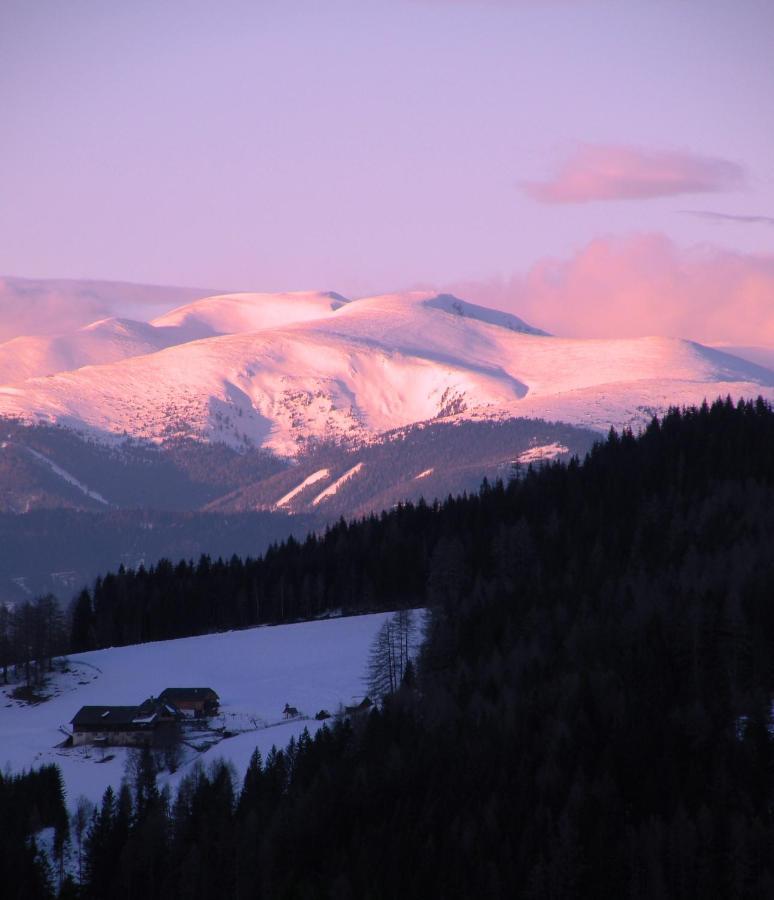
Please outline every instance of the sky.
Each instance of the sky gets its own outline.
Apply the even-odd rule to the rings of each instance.
[[[36,278],[88,278],[238,290],[324,289],[354,296],[421,286],[465,291],[468,299],[506,308],[556,333],[587,335],[673,333],[705,340],[774,343],[774,7],[769,0],[291,0],[139,0],[117,4],[97,0],[2,0],[0,15],[0,274]]]

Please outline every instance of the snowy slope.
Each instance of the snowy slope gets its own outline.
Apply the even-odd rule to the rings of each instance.
[[[158,327],[178,327],[199,328],[204,333],[232,334],[282,326],[295,322],[311,320],[326,316],[348,302],[343,296],[332,292],[287,292],[283,293],[241,293],[213,296],[180,307],[153,320],[152,324]]]
[[[93,323],[70,333],[52,336],[33,335],[17,337],[0,345],[0,384],[9,384],[40,376],[46,376],[90,365],[108,364],[130,357],[148,354],[191,339],[206,336],[206,332],[180,328],[156,328],[146,323],[128,319],[108,318]]]
[[[276,507],[280,508],[286,506],[292,501],[308,487],[329,476],[329,469],[324,468],[314,472],[305,478],[299,484],[289,491],[284,494],[276,503]]]
[[[724,394],[774,397],[774,371],[690,341],[654,337],[622,340],[575,340],[548,336],[512,317],[429,292],[372,297],[340,305],[328,295],[303,295],[303,304],[328,306],[318,317],[250,332],[206,338],[118,362],[0,388],[0,413],[85,427],[105,436],[127,434],[158,440],[178,435],[264,446],[281,455],[292,456],[310,439],[363,439],[416,422],[445,417],[540,416],[604,429],[642,421],[671,404],[692,403]],[[217,298],[210,327],[244,327],[243,306],[216,322],[224,298]],[[203,321],[188,316],[195,304],[160,327],[203,327]],[[297,303],[286,295],[271,302],[284,309]],[[250,300],[249,309],[262,307]]]
[[[124,318],[111,317],[98,320],[75,330],[59,334],[34,334],[18,336],[0,344],[0,384],[10,384],[32,378],[69,371],[86,366],[112,363],[131,357],[149,354],[164,348],[216,335],[248,332],[317,318],[329,314],[347,301],[338,295],[330,293],[286,293],[282,294],[237,294],[208,297],[180,307],[155,319],[151,323]]]
[[[171,686],[210,686],[218,692],[226,726],[239,734],[196,756],[204,762],[219,756],[233,761],[241,778],[256,745],[265,755],[272,745],[283,746],[307,726],[312,734],[319,724],[312,718],[321,707],[332,711],[363,696],[366,664],[370,643],[387,613],[246,630],[76,654],[69,658],[70,673],[55,675],[53,699],[32,707],[9,700],[8,689],[0,693],[0,768],[10,765],[15,771],[54,761],[62,768],[70,806],[82,794],[97,803],[108,784],[119,785],[127,755],[123,748],[110,748],[116,759],[101,763],[101,751],[85,748],[58,749],[54,746],[65,739],[62,730],[82,705],[132,705]],[[305,718],[285,723],[281,713],[286,701],[297,708]],[[161,776],[174,782],[184,775],[185,766],[174,775]]]
[[[56,475],[68,484],[74,487],[83,494],[105,506],[109,505],[108,501],[98,492],[91,489],[70,473],[65,470],[49,459],[43,454],[31,448],[27,448],[29,454],[48,468]]]
[[[335,495],[343,485],[358,474],[363,469],[363,463],[359,462],[348,470],[331,484],[319,493],[312,501],[312,505],[316,506],[322,502]]]
[[[754,346],[715,345],[717,349],[746,360],[774,371],[774,347]]]

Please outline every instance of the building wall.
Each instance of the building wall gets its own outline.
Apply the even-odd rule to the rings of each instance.
[[[215,701],[198,701],[185,701],[177,704],[178,708],[187,716],[201,717],[217,713],[218,705]]]
[[[73,746],[93,745],[98,739],[103,745],[116,746],[140,746],[149,743],[153,740],[153,732],[147,731],[130,731],[73,731]]]

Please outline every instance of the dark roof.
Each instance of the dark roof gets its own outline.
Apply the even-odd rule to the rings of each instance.
[[[217,699],[218,695],[213,689],[206,687],[179,687],[177,688],[167,688],[159,694],[160,699],[165,700],[179,701],[183,700],[205,700],[214,698]]]
[[[83,706],[71,721],[75,728],[86,726],[90,727],[97,726],[106,730],[111,730],[119,727],[132,726],[136,727],[146,724],[150,724],[149,717],[144,717],[141,710],[136,706]]]

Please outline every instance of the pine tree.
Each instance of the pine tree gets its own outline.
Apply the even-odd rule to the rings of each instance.
[[[158,768],[152,751],[148,745],[144,745],[137,756],[134,783],[134,798],[135,824],[140,825],[147,819],[149,815],[158,810],[160,805],[160,797],[156,780],[158,772]]]
[[[261,813],[264,796],[264,781],[262,757],[257,746],[250,759],[244,778],[238,805],[238,816],[245,819],[249,812]]]
[[[81,652],[93,649],[95,644],[94,627],[94,618],[90,594],[85,588],[79,594],[72,604],[70,612],[71,621],[70,640],[70,647],[73,652]]]
[[[79,884],[83,884],[83,857],[84,841],[94,809],[92,804],[85,796],[81,796],[77,799],[75,808],[71,820],[72,829],[75,836],[78,856],[78,880]]]
[[[95,897],[110,896],[110,883],[114,876],[112,852],[114,847],[114,834],[116,810],[115,793],[110,785],[104,792],[99,812],[95,810],[85,843],[85,870],[89,893]]]

